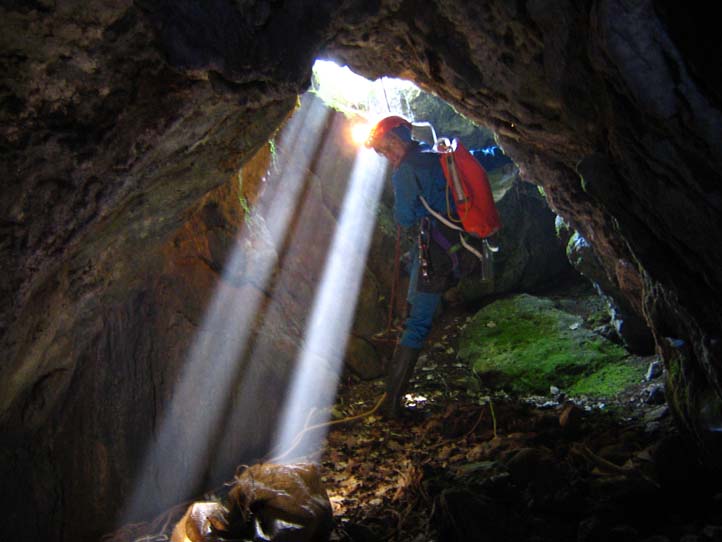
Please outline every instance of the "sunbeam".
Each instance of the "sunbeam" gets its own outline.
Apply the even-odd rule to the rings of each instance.
[[[278,258],[278,251],[294,212],[304,176],[322,134],[328,111],[319,101],[310,100],[310,105],[301,108],[289,121],[279,137],[278,154],[294,158],[278,165],[276,174],[282,179],[283,190],[268,192],[259,202],[275,250],[249,255],[246,248],[251,241],[252,233],[246,226],[240,230],[235,247],[224,268],[224,272],[175,385],[169,405],[163,416],[153,440],[149,444],[128,503],[120,517],[121,524],[144,516],[147,510],[185,498],[198,488],[208,464],[212,439],[227,408],[240,371],[239,362],[243,357],[271,272]],[[246,276],[248,284],[238,288],[238,276]]]
[[[326,262],[323,276],[316,295],[303,347],[298,359],[287,397],[275,442],[275,449],[284,454],[294,443],[294,439],[302,430],[311,408],[328,406],[335,398],[336,386],[364,269],[384,177],[384,164],[373,152],[362,148],[358,153],[344,201],[340,218]],[[317,431],[312,438],[305,439],[303,448],[299,447],[293,452],[296,457],[308,451],[316,449],[324,435]]]
[[[334,115],[322,128],[323,135],[309,159],[300,164],[305,169],[290,222],[283,237],[275,240],[274,245],[278,254],[274,272],[266,288],[266,297],[257,311],[255,330],[246,350],[250,352],[243,361],[242,377],[232,397],[232,402],[224,416],[223,434],[214,451],[211,480],[221,480],[238,461],[238,451],[249,441],[249,432],[257,431],[257,427],[274,427],[282,402],[283,392],[270,396],[267,389],[286,389],[289,377],[288,364],[274,362],[290,353],[289,361],[295,353],[295,347],[302,338],[303,323],[308,320],[309,303],[297,301],[310,300],[322,273],[322,263],[330,245],[332,232],[324,225],[324,217],[318,215],[325,209],[324,196],[327,190],[343,190],[347,186],[350,168],[338,145],[338,135],[344,132],[346,123],[342,116]],[[285,190],[284,176],[274,176],[269,182],[268,190],[275,194]],[[290,163],[295,157],[279,147],[278,158],[283,163]],[[285,345],[279,344],[279,325],[287,340]],[[331,212],[327,211],[326,220],[332,220]]]

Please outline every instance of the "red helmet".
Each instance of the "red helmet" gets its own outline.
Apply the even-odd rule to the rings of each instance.
[[[401,126],[405,127],[411,130],[412,126],[410,122],[399,116],[388,116],[377,123],[372,129],[365,143],[366,147],[375,147],[388,132],[394,128]]]

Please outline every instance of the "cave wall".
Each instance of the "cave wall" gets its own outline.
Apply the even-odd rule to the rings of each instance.
[[[68,348],[46,354],[48,361],[65,361],[48,375],[40,375],[25,397],[16,398],[17,419],[7,418],[0,455],[5,488],[2,505],[18,523],[31,523],[19,538],[13,525],[5,524],[13,539],[93,539],[122,523],[143,519],[229,479],[239,463],[256,460],[268,453],[293,363],[298,354],[357,151],[346,144],[349,126],[346,118],[307,93],[298,103],[280,131],[217,188],[212,189],[179,217],[180,227],[163,238],[145,240],[147,245],[123,256],[129,260],[113,276],[113,287],[98,291],[93,308],[69,304],[46,317],[64,320]],[[363,349],[365,367],[380,372],[381,358],[368,339],[383,326],[379,284],[390,276],[387,261],[371,258],[367,267],[358,255],[365,282],[352,332],[352,351]],[[207,327],[208,312],[218,292],[236,308],[221,317],[230,317],[258,301],[261,310],[231,321],[231,327]],[[279,191],[289,192],[290,177],[299,181],[298,204],[288,202],[290,234],[273,239]],[[375,253],[384,254],[393,243],[392,230],[379,228],[374,237]],[[225,353],[245,332],[234,325],[251,328],[244,347],[238,356],[228,360]],[[214,374],[220,372],[231,390],[229,401]],[[221,414],[217,419],[203,416],[211,401]],[[67,285],[54,285],[57,296],[68,295]],[[319,392],[319,406],[333,398]],[[321,363],[315,369],[335,378]],[[68,312],[81,308],[84,312],[76,318]],[[198,434],[210,435],[199,447]],[[378,211],[390,215],[387,204]],[[194,473],[194,460],[203,467]]]
[[[148,286],[168,262],[159,256],[212,190],[229,182],[285,119],[308,84],[313,58],[320,55],[346,62],[360,74],[403,76],[440,95],[465,115],[494,130],[504,151],[517,162],[525,179],[542,185],[550,205],[590,242],[609,277],[648,323],[669,370],[672,403],[679,420],[699,436],[722,426],[720,237],[722,130],[718,68],[719,38],[705,5],[689,13],[672,2],[507,0],[427,2],[404,0],[281,3],[258,0],[61,2],[4,2],[0,8],[0,144],[2,177],[0,263],[0,413],[4,474],[32,471],[32,475],[6,477],[13,499],[4,506],[13,525],[42,521],[22,535],[26,538],[75,539],[94,530],[112,512],[127,481],[91,492],[89,483],[60,490],[53,480],[88,468],[72,455],[72,446],[93,447],[96,440],[90,432],[84,442],[61,439],[67,427],[93,428],[92,418],[116,415],[107,397],[157,369],[147,358],[151,342],[162,345],[166,356],[149,356],[159,363],[178,361],[184,343],[148,335],[162,288],[149,293]],[[163,397],[141,393],[132,400],[148,410],[128,411],[127,425],[138,427],[137,438],[112,453],[132,457]],[[81,526],[66,510],[77,496],[98,515],[98,523]],[[95,446],[93,477],[118,458]],[[174,286],[164,295],[177,305],[182,329],[186,307]],[[82,405],[70,392],[84,389]]]

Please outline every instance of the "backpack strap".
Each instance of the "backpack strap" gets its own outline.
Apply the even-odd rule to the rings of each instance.
[[[414,175],[415,182],[419,190],[419,198],[422,204],[429,213],[440,222],[446,226],[452,229],[460,232],[459,236],[461,245],[475,256],[481,260],[483,260],[483,255],[466,241],[464,237],[465,230],[449,220],[440,213],[431,208],[427,201],[421,193],[422,189],[418,177]]]
[[[452,222],[445,217],[440,213],[432,209],[422,194],[418,196],[422,204],[431,215],[445,225],[450,228],[462,232],[466,231],[465,230]]]
[[[461,245],[480,260],[483,261],[483,254],[470,245],[466,240],[464,234],[464,230],[452,222],[436,211],[432,209],[426,200],[422,195],[419,195],[420,200],[425,208],[431,215],[449,228],[459,231],[459,237]]]

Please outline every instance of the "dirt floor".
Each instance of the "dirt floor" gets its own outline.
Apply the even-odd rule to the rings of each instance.
[[[323,473],[337,524],[331,539],[358,542],[390,540],[415,542],[469,540],[514,541],[694,541],[722,540],[722,489],[719,478],[698,466],[689,442],[677,434],[660,390],[661,380],[639,383],[615,398],[569,398],[552,393],[547,397],[513,398],[487,388],[455,358],[457,334],[468,314],[452,309],[436,327],[426,354],[422,354],[409,390],[406,416],[397,421],[374,415],[330,431],[322,458]],[[345,381],[340,390],[335,416],[350,416],[370,409],[383,391],[383,383]],[[653,356],[640,362],[653,363]]]
[[[450,307],[437,324],[416,368],[409,390],[406,415],[399,420],[386,420],[379,412],[330,427],[324,448],[309,458],[321,463],[321,475],[333,508],[333,542],[553,541],[594,542],[598,541],[695,542],[722,541],[722,477],[702,467],[690,438],[678,435],[665,402],[661,375],[631,387],[615,398],[572,398],[550,389],[548,396],[511,397],[490,387],[456,358],[458,335],[470,313],[459,306]],[[383,380],[360,381],[349,376],[343,378],[332,416],[337,421],[371,411],[384,390]],[[184,504],[148,525],[130,526],[110,540],[155,542],[169,539],[171,528],[186,508]],[[578,303],[579,315],[591,310],[586,303]],[[639,359],[640,363],[651,364],[655,357]]]

